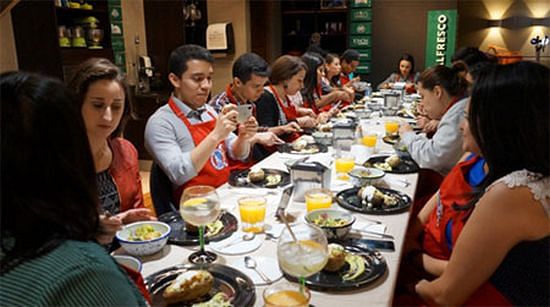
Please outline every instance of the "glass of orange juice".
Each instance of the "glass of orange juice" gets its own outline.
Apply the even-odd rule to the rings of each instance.
[[[266,198],[259,196],[245,196],[238,200],[239,209],[241,220],[243,227],[243,231],[247,232],[251,232],[258,233],[263,232],[264,228],[264,224],[266,208]]]
[[[362,144],[370,148],[374,148],[376,146],[377,140],[377,134],[373,133],[368,133],[370,134],[367,134],[362,137]]]
[[[337,178],[341,180],[349,180],[349,176],[346,174],[354,168],[355,162],[355,158],[353,155],[349,154],[341,154],[343,155],[338,155],[335,160],[335,167],[337,174]]]
[[[395,138],[398,136],[399,124],[400,123],[395,120],[387,120],[385,123],[385,127],[386,135],[391,138]]]
[[[332,204],[332,192],[327,189],[317,188],[306,191],[305,196],[306,208],[307,212],[319,209],[330,208]]]
[[[265,307],[308,307],[311,296],[311,293],[307,288],[303,287],[300,290],[300,286],[301,285],[287,282],[279,283],[270,286],[263,291],[263,295]]]

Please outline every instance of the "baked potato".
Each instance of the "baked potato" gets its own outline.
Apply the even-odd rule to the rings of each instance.
[[[214,278],[209,272],[202,270],[196,271],[187,271],[177,276],[168,287],[164,290],[163,295],[165,301],[169,304],[180,302],[187,302],[192,301],[208,293],[213,286]]]

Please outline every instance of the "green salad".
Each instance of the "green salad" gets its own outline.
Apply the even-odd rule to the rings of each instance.
[[[349,223],[348,220],[340,218],[334,218],[330,217],[325,213],[321,214],[320,214],[314,219],[311,221],[316,225],[322,227],[338,227],[343,226]]]

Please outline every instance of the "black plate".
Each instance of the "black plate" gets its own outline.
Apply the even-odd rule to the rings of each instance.
[[[336,195],[336,200],[339,205],[344,208],[350,210],[363,213],[381,215],[398,213],[408,209],[412,202],[410,197],[403,193],[391,189],[376,187],[381,192],[395,197],[399,200],[396,206],[379,208],[369,207],[364,203],[357,194],[360,188],[355,187],[353,188],[347,189],[340,192]]]
[[[271,186],[266,186],[267,181],[265,180],[260,182],[254,183],[248,181],[248,174],[250,170],[235,171],[231,171],[228,182],[231,186],[240,187],[248,187],[271,188],[275,188],[283,186],[290,184],[290,174],[286,172],[276,169],[270,169],[262,168],[266,176],[269,175],[277,175],[275,174],[281,175],[281,181],[277,185]]]
[[[381,139],[386,143],[391,145],[395,145],[399,140],[399,138],[391,138],[387,136],[385,136]]]
[[[152,300],[152,306],[165,306],[169,305],[164,300],[162,294],[165,288],[180,274],[190,270],[200,270],[201,268],[211,273],[214,278],[214,283],[212,288],[208,294],[195,301],[188,304],[172,304],[169,306],[190,306],[194,303],[203,302],[209,300],[214,295],[220,292],[224,292],[227,296],[232,298],[231,303],[235,306],[253,306],[256,296],[253,283],[246,275],[239,271],[228,266],[217,264],[212,264],[204,266],[189,264],[184,265],[178,265],[164,269],[149,276],[144,280]]]
[[[409,159],[405,159],[401,158],[401,163],[395,167],[392,167],[392,171],[381,169],[387,173],[404,174],[415,173],[419,171],[419,165],[414,161]],[[366,162],[362,163],[366,167],[373,167],[378,168],[373,164],[378,163],[384,163],[386,158],[390,157],[386,155],[387,156],[378,156],[369,158]]]
[[[349,265],[345,264],[343,268],[336,272],[332,272],[322,271],[305,279],[306,286],[310,289],[320,291],[344,291],[357,289],[365,286],[373,282],[385,274],[387,267],[385,260],[380,253],[369,248],[367,245],[354,240],[345,241],[336,242],[344,246],[345,250],[362,256],[365,262],[365,271],[355,279],[350,281],[343,281],[341,275],[348,271]],[[284,275],[288,280],[297,281],[296,278],[285,273]]]
[[[198,232],[195,233],[186,231],[186,224],[178,212],[168,212],[158,217],[159,221],[169,224],[171,228],[171,233],[168,242],[172,244],[181,245],[199,245],[199,236]],[[235,216],[228,212],[223,212],[220,219],[223,224],[223,228],[215,236],[209,236],[207,231],[205,238],[205,242],[207,243],[211,241],[219,241],[229,237],[234,232],[238,229],[238,222]]]
[[[315,143],[313,144],[307,144],[306,149],[312,148],[316,148],[319,150],[318,151],[314,153],[308,152],[297,152],[292,149],[292,144],[290,143],[286,143],[278,146],[278,151],[283,153],[300,154],[304,154],[311,155],[311,154],[327,152],[327,147],[324,145]]]

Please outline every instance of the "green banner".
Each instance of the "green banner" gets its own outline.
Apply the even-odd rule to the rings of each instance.
[[[428,67],[436,65],[450,65],[452,56],[455,50],[456,42],[456,38],[457,10],[438,10],[436,11],[429,11],[427,21],[427,35],[425,61],[425,66]]]

